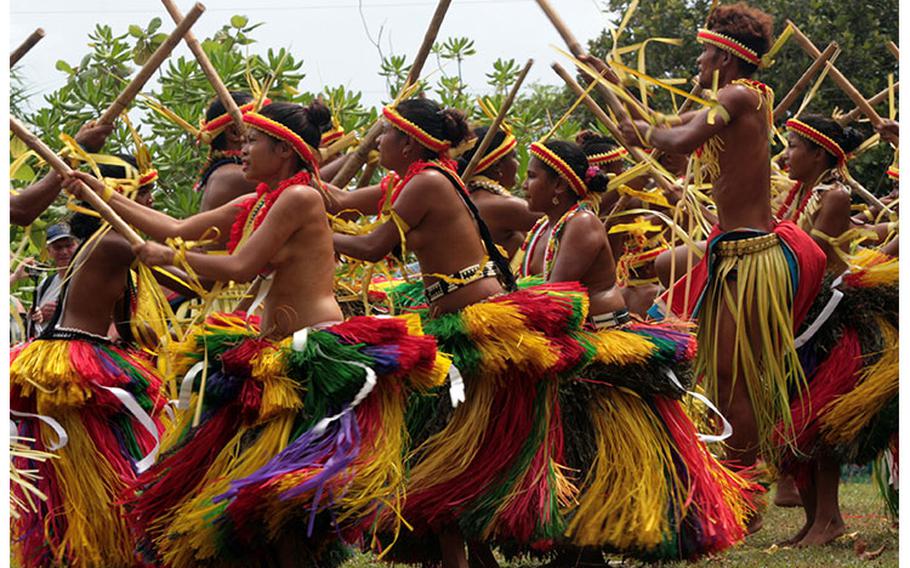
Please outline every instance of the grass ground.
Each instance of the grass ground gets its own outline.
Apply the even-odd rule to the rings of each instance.
[[[773,545],[795,534],[801,527],[804,519],[802,509],[786,509],[770,506],[765,516],[763,529],[738,546],[714,558],[705,559],[693,564],[675,563],[663,565],[678,568],[685,566],[714,568],[719,567],[791,568],[814,567],[835,568],[860,566],[868,568],[898,565],[898,532],[885,512],[884,505],[874,485],[866,479],[844,482],[840,490],[841,506],[845,519],[847,534],[828,546],[811,549],[780,548]],[[376,561],[372,555],[361,554],[347,562],[343,568],[370,568],[389,565]],[[867,552],[874,552],[884,545],[884,550],[876,558],[864,559],[856,552],[864,546]],[[541,566],[536,561],[526,560],[503,565],[512,568]],[[636,566],[640,563],[613,561],[609,566]]]

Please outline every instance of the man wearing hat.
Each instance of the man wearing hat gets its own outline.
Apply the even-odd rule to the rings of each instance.
[[[68,224],[60,223],[49,227],[46,234],[46,246],[48,254],[53,260],[55,269],[52,273],[47,275],[38,283],[32,308],[30,312],[29,338],[38,336],[53,316],[62,285],[65,272],[75,252],[78,243],[71,233]]]

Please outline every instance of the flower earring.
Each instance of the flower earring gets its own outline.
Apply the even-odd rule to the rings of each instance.
[[[554,196],[552,199],[552,203],[554,206],[559,204],[559,200],[558,196],[554,195]]]

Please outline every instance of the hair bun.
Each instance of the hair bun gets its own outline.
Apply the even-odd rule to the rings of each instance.
[[[448,141],[453,147],[459,145],[470,136],[471,131],[464,113],[456,109],[446,108],[440,111],[443,129],[443,138]]]
[[[843,133],[843,137],[840,143],[841,148],[848,154],[860,146],[865,141],[865,135],[859,129],[852,127],[845,127]]]
[[[321,100],[317,98],[304,108],[308,121],[319,128],[320,132],[324,132],[328,130],[332,127],[332,115],[331,111]]]

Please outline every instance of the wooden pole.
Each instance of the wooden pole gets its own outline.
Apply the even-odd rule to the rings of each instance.
[[[838,118],[836,121],[841,126],[845,126],[855,120],[863,112],[859,107],[855,107],[854,109]],[[869,105],[874,107],[887,99],[889,95],[889,90],[886,88],[867,100]],[[893,86],[896,93],[899,87],[899,82],[895,82]]]
[[[184,36],[184,40],[199,64],[203,72],[214,89],[216,94],[237,127],[242,131],[245,130],[241,111],[221,79],[218,73],[207,56],[199,42],[191,31],[187,30]],[[161,0],[176,24],[180,23],[185,18],[172,0]]]
[[[773,117],[775,121],[779,120],[796,100],[800,94],[804,91],[826,63],[832,57],[838,46],[836,42],[832,41],[807,69],[773,111]]]
[[[206,9],[202,4],[197,2],[184,19],[177,26],[171,34],[158,48],[111,105],[104,112],[98,120],[98,124],[112,124],[138,93],[176,46],[191,27]]]
[[[586,53],[582,45],[572,33],[557,13],[548,0],[537,0],[537,3],[551,22],[571,52],[576,57],[580,57]]]
[[[517,78],[515,83],[509,93],[493,122],[483,139],[477,147],[471,159],[467,165],[461,177],[466,181],[470,179],[474,172],[478,164],[491,144],[504,119],[513,103],[515,98],[533,63],[533,59],[529,59]]]
[[[331,181],[332,185],[343,188],[349,183],[367,160],[369,152],[375,148],[378,138],[382,131],[383,125],[382,120],[377,120],[371,127],[356,150],[337,173]],[[452,0],[439,0],[435,11],[410,70],[403,89],[416,83],[420,76],[422,69],[431,50],[450,4]]]
[[[899,49],[897,45],[892,41],[890,41],[886,44],[888,49],[894,56],[899,61],[900,58],[899,53]]]
[[[346,133],[340,138],[324,148],[320,149],[321,159],[324,161],[345,150],[357,142],[357,138],[358,134],[355,130],[350,132]]]
[[[25,41],[12,52],[10,56],[10,67],[11,69],[33,46],[45,36],[45,31],[39,27],[27,37]]]
[[[882,119],[872,107],[868,103],[865,98],[836,67],[827,62],[826,65],[830,66],[829,74],[834,81],[853,102],[860,108],[862,113],[868,117],[873,126],[877,127],[882,123]],[[793,37],[803,50],[811,56],[816,59],[820,57],[821,53],[809,39],[801,31],[792,21],[786,20],[793,30]]]
[[[673,193],[673,187],[657,170],[641,148],[627,144],[618,127],[606,113],[591,97],[586,95],[583,101],[595,116],[608,130],[614,138],[636,161],[648,164],[649,171],[657,184],[664,190]],[[581,97],[585,91],[561,65],[554,63],[551,68],[561,77],[577,97]]]
[[[378,167],[378,160],[373,162],[368,162],[366,166],[363,170],[356,184],[356,188],[361,188],[365,187],[370,184],[370,182],[372,179],[373,175]]]
[[[72,174],[72,169],[49,147],[26,127],[14,117],[10,117],[10,129],[14,134],[43,159],[61,176],[67,177]],[[133,245],[142,244],[143,240],[131,227],[120,218],[103,199],[90,188],[83,184],[83,197],[92,207],[96,211]]]

